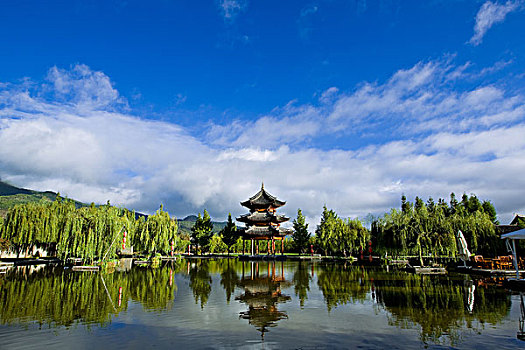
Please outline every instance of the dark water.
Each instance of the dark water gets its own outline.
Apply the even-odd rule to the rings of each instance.
[[[521,322],[520,295],[511,293],[489,280],[477,280],[465,275],[424,276],[339,264],[300,262],[241,262],[234,260],[201,260],[193,259],[167,263],[158,268],[134,267],[130,270],[107,273],[74,272],[60,267],[29,267],[13,269],[0,277],[0,349],[49,348],[79,349],[156,348],[330,349],[335,348],[467,348],[484,349],[525,348],[525,343],[517,338]]]

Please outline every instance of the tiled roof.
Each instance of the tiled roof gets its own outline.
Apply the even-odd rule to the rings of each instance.
[[[524,221],[525,221],[525,215],[517,214],[515,214],[515,216],[511,222],[510,225],[517,225],[519,220]]]
[[[289,220],[289,218],[283,215],[280,215],[268,212],[269,211],[259,212],[256,211],[251,213],[240,216],[235,220],[249,224],[262,223],[280,223],[285,222]]]
[[[291,233],[291,230],[279,227],[267,226],[251,226],[248,228],[240,230],[242,236],[246,238],[255,237],[266,237],[279,236],[281,237]]]
[[[278,200],[278,199],[267,192],[264,188],[264,183],[261,187],[261,190],[247,200],[248,201],[241,202],[241,205],[246,207],[250,209],[263,209],[267,208],[271,206],[272,207],[277,208],[286,204],[286,202]]]

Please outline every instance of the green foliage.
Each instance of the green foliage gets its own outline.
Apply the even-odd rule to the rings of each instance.
[[[211,239],[213,236],[213,224],[209,215],[205,209],[202,218],[199,212],[197,220],[194,225],[192,229],[192,234],[191,239],[193,244],[194,244],[201,250],[205,252],[209,251]]]
[[[237,253],[238,253],[242,252],[243,248],[243,244],[244,242],[241,237],[239,237],[236,242],[234,246],[233,247],[233,251]]]
[[[346,265],[342,266],[337,264],[328,264],[320,269],[317,280],[318,285],[323,294],[327,309],[329,312],[338,306],[348,303],[365,300],[366,297],[370,290],[370,284],[367,270],[362,271],[354,268],[350,268]]]
[[[493,204],[489,201],[483,201],[482,206],[484,212],[488,214],[491,220],[494,224],[499,225],[499,221],[497,219],[497,213],[495,208]]]
[[[228,254],[230,253],[231,249],[237,242],[239,238],[239,235],[235,224],[232,220],[231,213],[229,213],[227,223],[225,227],[220,231],[220,235],[222,239],[222,242],[226,245]]]
[[[369,234],[367,230],[358,219],[351,220],[351,219],[344,220],[338,217],[334,210],[329,210],[324,206],[323,214],[321,218],[321,222],[316,229],[315,246],[322,251],[325,255],[342,256],[346,257],[352,254],[356,247],[365,245],[369,238]]]
[[[232,259],[222,259],[222,261],[217,263],[222,263],[221,276],[221,281],[220,283],[223,287],[225,291],[227,303],[229,304],[232,295],[234,294],[237,283],[239,283],[239,277],[236,271],[235,266],[235,261],[232,261]]]
[[[414,275],[391,272],[387,278],[380,278],[376,276],[373,281],[376,289],[376,297],[379,302],[388,312],[389,323],[400,328],[405,328],[408,323],[417,324],[422,342],[444,343],[447,339],[451,346],[461,342],[460,330],[466,324],[475,331],[480,331],[487,324],[497,324],[507,315],[511,303],[509,294],[502,288],[477,288],[468,281],[453,279],[442,279],[431,276]],[[472,299],[476,303],[470,306],[467,296],[472,292]]]
[[[333,251],[333,245],[335,228],[337,220],[338,219],[336,213],[332,210],[328,210],[326,206],[324,206],[320,224],[316,229],[316,246],[324,252],[324,255],[329,255],[329,253]]]
[[[523,228],[525,228],[525,218],[519,217],[517,219],[517,223],[516,223],[518,227]]]
[[[307,268],[306,263],[300,260],[298,267],[295,271],[293,275],[294,290],[300,301],[300,306],[303,310],[305,302],[308,298],[308,292],[310,289],[309,285],[312,278],[310,272]]]
[[[378,250],[397,256],[402,255],[418,255],[421,260],[423,255],[431,255],[436,256],[440,255],[453,256],[457,253],[456,233],[459,229],[464,233],[470,251],[477,254],[496,255],[502,244],[496,235],[495,228],[493,223],[496,217],[494,208],[487,200],[483,206],[475,195],[463,195],[460,203],[455,199],[455,195],[452,193],[449,207],[442,198],[435,204],[431,197],[426,204],[417,196],[414,208],[402,197],[402,210],[392,209],[390,213],[379,219],[372,224],[372,234]]]
[[[50,191],[44,192],[40,192],[16,187],[0,181],[0,216],[4,216],[11,207],[22,204],[35,203],[43,201],[46,202],[52,202],[58,197],[63,199],[60,195]],[[77,207],[88,206],[85,204],[77,201],[73,201]]]
[[[162,251],[168,253],[170,246],[170,240],[177,240],[177,225],[162,208],[146,220],[142,216],[137,219],[135,213],[109,205],[81,207],[77,208],[74,202],[58,196],[54,202],[43,201],[18,205],[10,209],[0,229],[0,237],[9,241],[20,252],[36,244],[43,244],[48,245],[48,249],[54,250],[58,257],[64,259],[72,257],[82,258],[89,262],[102,258],[107,254],[107,258],[115,257],[122,243],[123,231],[127,232],[127,241],[126,246],[133,246],[140,251],[151,252]]]
[[[212,253],[221,253],[225,252],[229,249],[223,241],[221,235],[216,234],[218,235],[213,235],[210,240],[209,247],[209,252]]]
[[[177,252],[187,252],[189,244],[190,245],[191,245],[191,241],[189,240],[183,239],[179,239],[177,243],[175,248]]]
[[[183,237],[188,236],[186,237],[191,237],[192,232],[191,230],[196,222],[197,216],[193,215],[190,215],[183,219],[178,219],[178,231],[180,236]],[[226,222],[222,222],[212,221],[213,226],[213,230],[212,230],[214,234],[218,234],[226,225]]]
[[[298,209],[297,218],[293,220],[293,225],[294,231],[292,235],[293,240],[296,248],[300,253],[305,253],[308,247],[309,240],[311,235],[308,231],[308,224],[305,223],[305,218],[302,213],[301,209]]]
[[[140,229],[139,238],[137,241],[137,249],[155,254],[157,251],[167,253],[171,250],[171,242],[173,241],[176,246],[178,240],[177,231],[177,221],[170,218],[169,214],[163,210],[163,206],[161,205],[154,215],[150,215],[147,220],[138,227]]]
[[[193,293],[196,305],[200,302],[201,308],[204,308],[209,298],[211,292],[212,286],[212,279],[209,272],[209,262],[204,260],[198,259],[193,267],[189,270],[189,277],[190,281],[189,286]]]
[[[41,326],[46,324],[50,327],[63,326],[68,327],[75,324],[96,324],[102,326],[106,326],[110,324],[113,317],[117,316],[122,311],[127,309],[130,301],[140,302],[145,310],[159,311],[168,310],[172,307],[175,291],[177,287],[170,278],[175,273],[166,267],[161,269],[134,268],[127,273],[121,273],[103,274],[86,272],[82,273],[56,268],[48,267],[32,273],[29,272],[32,267],[18,269],[17,273],[9,274],[3,278],[0,284],[0,325],[8,324],[31,323],[35,321]]]

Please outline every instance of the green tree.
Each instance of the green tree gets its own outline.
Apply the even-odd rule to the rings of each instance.
[[[222,238],[222,240],[227,247],[228,256],[229,255],[232,247],[236,244],[239,237],[239,235],[237,231],[237,228],[231,217],[231,213],[229,213],[228,218],[227,224],[226,225],[220,232],[220,234]]]
[[[353,245],[356,238],[356,231],[352,231],[349,226],[344,220],[340,218],[336,218],[335,222],[334,239],[334,248],[332,253],[338,255],[342,255],[346,258],[353,249]]]
[[[305,218],[302,213],[301,209],[298,209],[297,218],[293,220],[293,225],[294,231],[292,235],[293,240],[296,248],[300,253],[304,253],[307,249],[308,245],[311,235],[308,231],[308,225],[305,221]]]
[[[482,202],[482,206],[483,210],[486,214],[488,214],[491,220],[495,225],[499,225],[499,221],[497,219],[497,215],[496,210],[494,206],[490,201],[486,200]]]
[[[352,245],[353,250],[360,246],[365,247],[370,240],[370,231],[366,228],[365,228],[360,220],[356,218],[357,219],[348,219],[346,223],[348,227],[350,232],[350,236],[351,236],[353,240]]]
[[[57,196],[54,202],[42,201],[18,205],[10,209],[0,231],[0,237],[9,240],[20,254],[27,253],[34,245],[43,246],[50,253],[64,259],[71,257],[77,257],[89,262],[102,258],[107,254],[107,258],[115,257],[123,239],[123,232],[127,231],[126,246],[133,246],[135,250],[150,253],[158,251],[169,252],[171,240],[176,244],[178,239],[177,230],[177,222],[161,207],[154,215],[150,215],[146,221],[143,216],[137,217],[134,212],[109,205],[98,206],[93,205],[77,208],[74,202]]]
[[[333,252],[334,236],[336,221],[337,217],[336,213],[332,210],[328,210],[325,204],[323,208],[323,212],[320,223],[316,229],[316,246],[323,251],[324,255],[328,255],[329,253]]]
[[[427,209],[430,213],[434,213],[436,209],[436,206],[434,201],[432,197],[429,197],[428,201],[427,202]]]
[[[410,202],[407,202],[407,199],[405,195],[402,195],[401,200],[401,209],[403,213],[407,213],[411,210],[411,206]]]
[[[454,192],[453,191],[450,195],[450,206],[449,210],[447,214],[450,215],[456,213],[457,209],[457,208],[459,204],[455,196]]]
[[[460,205],[452,192],[450,209],[441,198],[437,205],[430,205],[433,210],[428,209],[420,198],[416,197],[415,210],[405,212],[392,209],[392,211],[372,224],[372,235],[377,243],[378,249],[393,255],[418,255],[421,261],[424,255],[438,256],[439,255],[454,256],[458,250],[455,235],[459,229],[464,233],[470,250],[474,253],[492,256],[504,251],[502,244],[497,238],[493,222],[494,216],[490,216],[481,205],[475,195],[470,196],[464,195]],[[429,199],[429,203],[434,202]]]
[[[477,211],[483,211],[483,208],[481,203],[478,198],[474,195],[471,195],[468,200],[468,211],[469,213],[473,213]]]
[[[192,241],[198,248],[205,252],[209,250],[209,246],[211,239],[213,235],[213,224],[209,215],[205,209],[202,217],[199,213],[196,221],[194,225],[191,230],[192,232]]]
[[[226,251],[227,247],[224,243],[220,234],[216,234],[211,237],[208,250],[211,253],[222,253]]]

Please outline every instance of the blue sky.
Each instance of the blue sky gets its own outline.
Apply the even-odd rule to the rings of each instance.
[[[252,1],[230,0],[202,1],[20,1],[3,4],[0,13],[0,68],[0,178],[17,185],[60,192],[81,200],[114,203],[147,212],[155,211],[161,201],[173,215],[182,216],[207,208],[217,220],[243,211],[238,202],[255,193],[263,180],[270,192],[289,202],[284,212],[292,217],[300,207],[314,226],[325,203],[343,216],[379,215],[398,205],[401,194],[448,199],[449,193],[473,193],[494,203],[504,223],[516,212],[525,212],[524,186],[525,156],[525,3],[521,1]]]

